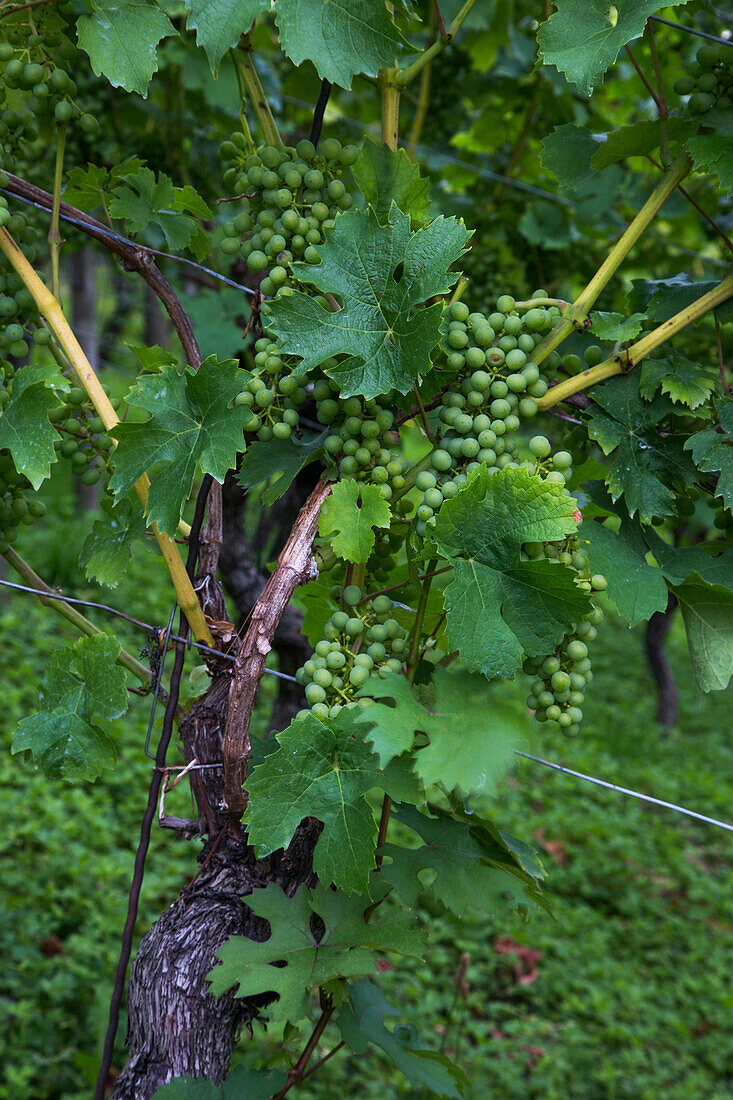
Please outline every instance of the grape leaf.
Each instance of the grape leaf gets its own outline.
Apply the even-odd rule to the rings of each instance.
[[[696,467],[703,472],[720,472],[715,494],[722,496],[727,508],[733,512],[733,400],[727,398],[717,402],[717,410],[721,431],[707,429],[690,436],[685,443],[685,449],[691,451]]]
[[[82,15],[77,21],[77,38],[79,47],[89,55],[92,67],[97,76],[103,74],[113,86],[136,92],[145,98],[151,77],[157,69],[157,48],[161,39],[178,33],[169,18],[158,5],[135,0],[94,0],[92,16]]]
[[[686,272],[667,279],[653,280],[638,279],[632,281],[632,288],[628,296],[628,308],[644,311],[649,321],[664,322],[719,285],[716,281],[691,281]],[[733,313],[733,303],[724,302],[714,310],[715,316],[722,321]]]
[[[659,397],[649,404],[640,397],[638,379],[631,373],[593,387],[594,408],[589,411],[588,434],[597,441],[606,455],[618,452],[607,474],[606,483],[615,502],[623,495],[630,517],[638,513],[642,522],[647,523],[653,518],[674,514],[674,493],[672,487],[678,488],[694,475],[694,470],[679,441],[673,436],[660,437],[655,427],[675,407],[667,397]]]
[[[50,474],[52,464],[56,461],[56,453],[53,445],[58,436],[47,415],[49,410],[60,405],[53,389],[69,390],[68,382],[59,374],[56,366],[36,366],[26,365],[17,370],[13,377],[11,398],[5,408],[0,414],[0,449],[4,448],[10,451],[16,470],[27,478],[36,490]]]
[[[188,1077],[175,1078],[155,1091],[153,1095],[156,1100],[240,1100],[245,1097],[249,1100],[267,1100],[287,1082],[287,1075],[279,1070],[253,1070],[240,1065],[233,1070],[221,1084],[215,1084],[208,1079]]]
[[[69,170],[62,196],[65,201],[87,212],[101,206],[108,189],[117,182],[134,173],[144,166],[144,161],[136,157],[129,157],[117,163],[109,171],[101,165],[89,164],[85,168],[74,167]]]
[[[482,466],[466,486],[441,507],[434,532],[438,550],[455,566],[455,577],[445,588],[448,639],[451,648],[458,649],[468,668],[488,676],[512,677],[525,656],[538,656],[551,650],[569,625],[587,610],[587,598],[575,585],[572,572],[565,565],[547,560],[521,562],[520,553],[523,543],[560,540],[576,531],[576,501],[561,487],[552,485],[524,469],[505,468],[491,477]]]
[[[634,156],[644,156],[654,150],[659,149],[662,136],[662,121],[657,119],[636,122],[631,125],[621,127],[606,134],[604,143],[594,154],[591,160],[591,166],[595,169],[600,170],[620,160]],[[675,157],[682,147],[701,125],[698,119],[669,117],[666,121],[666,136],[670,155]]]
[[[335,555],[353,563],[365,563],[372,552],[375,542],[374,527],[389,528],[392,511],[376,485],[359,483],[352,479],[338,481],[322,507],[319,522],[320,536],[328,538]]]
[[[131,561],[133,543],[145,533],[145,522],[139,501],[134,493],[130,493],[116,502],[104,497],[100,505],[105,517],[96,520],[84,543],[80,557],[80,565],[84,568],[87,577],[109,587],[116,587]]]
[[[664,542],[652,528],[645,531],[646,540],[662,572],[672,585],[678,585],[684,582],[694,571],[705,583],[725,586],[733,589],[733,548],[717,554],[713,552],[719,547],[714,543],[704,543],[694,547],[674,547]]]
[[[270,8],[270,0],[184,0],[188,10],[187,27],[196,30],[196,43],[205,50],[212,72],[216,74],[220,61],[229,49],[236,46],[242,34],[246,33],[257,16]]]
[[[162,231],[169,248],[175,252],[187,247],[200,259],[208,253],[208,244],[205,238],[201,241],[201,230],[193,218],[211,218],[212,214],[205,202],[191,186],[175,187],[169,177],[161,172],[156,180],[155,173],[147,167],[143,167],[128,176],[115,187],[109,206],[110,215],[123,220],[129,232],[138,234],[152,225]]]
[[[421,892],[462,918],[470,907],[489,916],[508,904],[524,904],[528,897],[535,898],[538,890],[537,877],[528,873],[504,842],[498,830],[477,829],[436,807],[431,807],[431,817],[411,807],[401,806],[395,814],[398,820],[418,833],[425,843],[420,848],[407,848],[388,843],[384,849],[385,860],[381,873],[393,886],[408,905],[415,906]],[[427,868],[436,873],[425,886],[419,877]]]
[[[384,223],[388,218],[392,201],[396,202],[400,210],[411,217],[411,227],[416,228],[425,225],[430,221],[429,181],[420,176],[419,167],[410,161],[404,149],[393,151],[387,145],[365,140],[358,162],[353,167],[354,178],[365,197],[374,210],[380,222]]]
[[[141,376],[128,396],[130,402],[152,414],[145,423],[120,423],[110,432],[120,443],[114,454],[114,473],[109,486],[119,500],[153,463],[160,464],[149,491],[146,512],[149,524],[156,522],[161,530],[171,535],[176,532],[184,504],[190,492],[197,464],[221,483],[243,448],[243,427],[252,414],[245,406],[228,407],[250,376],[232,360],[218,361],[210,355],[195,372],[189,368],[182,374],[167,365],[158,374]]]
[[[421,1096],[427,1088],[433,1096],[460,1099],[469,1087],[469,1083],[462,1070],[443,1054],[421,1047],[411,1026],[400,1025],[391,1030],[384,1025],[384,1017],[397,1017],[401,1013],[388,1002],[369,978],[349,985],[350,1004],[345,1004],[339,1014],[338,1025],[342,1038],[357,1055],[365,1054],[370,1043],[380,1047],[407,1078]]]
[[[377,760],[349,711],[343,710],[336,719],[320,720],[310,713],[294,719],[286,730],[276,735],[281,748],[270,754],[264,762],[253,769],[245,785],[249,799],[245,817],[250,842],[261,855],[288,845],[301,821],[310,815],[325,825],[314,851],[314,870],[322,882],[334,884],[348,893],[366,889],[373,863],[377,829],[372,810],[365,796],[372,788],[379,788],[399,798],[402,792],[380,768]]]
[[[634,339],[642,329],[645,319],[644,314],[635,313],[627,317],[620,313],[596,311],[592,315],[592,331],[599,339],[610,342],[626,342]]]
[[[347,89],[351,88],[352,76],[361,73],[375,77],[381,68],[395,66],[395,59],[412,49],[395,26],[385,5],[368,0],[277,0],[276,15],[281,47],[289,58],[297,65],[311,60],[321,78]]]
[[[116,638],[103,634],[81,638],[76,644],[55,651],[48,661],[38,695],[42,708],[19,723],[13,736],[11,752],[31,751],[46,776],[63,778],[68,781],[96,779],[104,769],[114,767],[116,756],[113,743],[96,722],[100,719],[113,719],[124,713],[128,706],[125,673],[115,662],[120,652],[120,645]]]
[[[673,589],[681,610],[686,632],[694,682],[699,693],[726,689],[733,673],[733,592],[729,587],[705,583],[699,575],[693,572],[684,583]]]
[[[659,389],[674,401],[694,409],[706,401],[715,390],[716,382],[714,377],[704,365],[690,361],[674,349],[669,348],[664,359],[647,359],[642,362],[639,389],[642,397],[650,401]]]
[[[728,110],[714,109],[705,113],[701,120],[706,128],[711,129],[713,133],[699,134],[692,138],[687,145],[697,170],[717,177],[724,192],[729,195],[733,193],[733,120]]]
[[[367,924],[363,917],[369,901],[361,894],[348,899],[320,884],[312,891],[301,885],[293,897],[288,897],[275,883],[246,895],[246,904],[256,914],[269,922],[272,936],[262,943],[240,936],[230,937],[217,951],[221,963],[208,974],[213,994],[219,995],[238,985],[237,995],[249,997],[259,993],[276,992],[280,999],[267,1009],[272,1020],[297,1022],[308,1015],[308,994],[324,982],[361,975],[376,970],[375,950],[421,957],[425,948],[424,934],[412,928],[413,918],[410,912],[378,909]],[[314,935],[311,918],[314,913],[321,918],[324,927],[321,936]],[[385,883],[378,883],[374,890],[378,898],[384,897]],[[272,965],[284,962],[285,966]]]
[[[587,551],[591,572],[605,575],[608,581],[607,593],[631,627],[650,618],[654,612],[664,610],[668,599],[667,587],[660,569],[646,563],[647,547],[638,524],[623,522],[619,533],[600,523],[585,518],[581,526],[579,534],[581,540],[588,543]]]
[[[249,445],[237,475],[237,480],[244,489],[255,488],[268,479],[273,479],[262,494],[262,503],[269,507],[285,493],[301,469],[315,458],[320,457],[324,440],[328,434],[327,430],[316,435],[306,434],[300,440],[290,437],[285,440],[272,439],[266,443],[258,440]]]
[[[558,181],[562,190],[574,193],[592,180],[596,173],[591,164],[592,158],[603,141],[605,135],[591,133],[585,128],[571,124],[566,124],[556,128],[542,140],[541,164],[551,171]]]
[[[405,677],[394,672],[371,678],[359,694],[377,700],[374,705],[359,714],[356,724],[364,729],[383,765],[413,746],[416,733],[424,734],[429,741],[414,754],[414,771],[425,785],[440,783],[448,790],[458,789],[464,794],[491,789],[512,763],[514,750],[528,731],[528,720],[508,705],[491,701],[486,681],[482,676],[435,667],[429,684],[411,687]]]
[[[648,17],[664,6],[657,0],[619,0],[613,5],[604,0],[556,0],[556,11],[540,27],[537,35],[539,52],[545,64],[553,65],[578,87],[582,95],[590,96],[595,85],[599,83],[607,69],[614,63],[620,51],[626,43],[642,34]]]
[[[439,217],[428,226],[411,234],[409,217],[392,204],[386,226],[381,226],[373,210],[353,211],[340,215],[332,229],[326,231],[326,242],[319,246],[321,264],[295,263],[291,269],[297,278],[342,299],[343,307],[335,313],[324,308],[311,296],[296,292],[286,299],[277,298],[268,305],[268,328],[283,340],[282,353],[302,358],[301,370],[308,371],[328,358],[345,353],[350,357],[326,371],[339,381],[341,397],[358,394],[371,398],[394,389],[405,394],[431,367],[431,353],[439,341],[443,308],[440,302],[425,308],[418,308],[427,298],[447,292],[458,276],[446,269],[464,252],[469,236],[461,220]]]

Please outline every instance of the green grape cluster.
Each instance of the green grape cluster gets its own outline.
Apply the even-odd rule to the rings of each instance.
[[[715,107],[726,109],[733,105],[733,59],[730,46],[707,43],[697,51],[696,60],[689,68],[689,75],[681,77],[675,82],[674,89],[679,96],[689,96],[688,106],[693,114],[703,114]]]
[[[547,393],[548,381],[531,358],[534,349],[560,316],[558,306],[532,306],[518,310],[513,296],[501,295],[497,300],[497,309],[487,317],[481,312],[471,312],[462,301],[449,306],[442,345],[446,352],[445,369],[456,374],[454,380],[443,394],[438,414],[441,422],[440,440],[430,459],[431,469],[418,474],[415,485],[425,494],[416,512],[416,533],[422,536],[444,499],[454,496],[477,466],[484,463],[492,474],[508,465],[520,465],[516,433],[523,420],[532,418],[537,412],[536,401]],[[533,298],[540,301],[546,297],[545,291],[535,291]]]
[[[318,264],[317,246],[324,240],[324,231],[334,224],[335,216],[351,207],[353,199],[341,177],[358,158],[358,149],[352,145],[343,146],[334,137],[321,142],[317,151],[309,140],[303,139],[294,147],[261,146],[254,152],[248,152],[245,135],[237,131],[220,146],[219,155],[225,165],[224,184],[242,195],[243,208],[223,229],[222,251],[229,256],[242,256],[252,274],[267,273],[260,284],[262,294],[271,298],[289,281],[289,266],[295,259]]]
[[[24,286],[20,277],[15,271],[0,268],[0,378],[3,374],[7,380],[11,379],[15,369],[9,359],[22,360],[30,351],[30,340],[37,346],[48,346],[51,338],[47,330],[37,326],[39,315],[31,293]],[[14,214],[7,224],[21,244],[27,255],[35,251],[27,242],[33,239],[25,230],[25,217]],[[4,399],[0,389],[0,403]]]
[[[584,349],[582,358],[578,355],[574,353],[568,353],[562,356],[559,365],[559,369],[567,375],[575,375],[589,368],[597,366],[606,358],[606,354],[602,348],[598,345],[593,344],[588,346]]]
[[[314,383],[313,390],[318,421],[330,429],[324,443],[325,453],[340,461],[340,476],[376,485],[381,495],[388,501],[406,486],[404,474],[408,462],[395,450],[400,441],[394,412],[388,407],[394,399],[391,392],[372,399],[354,396],[343,399],[338,397],[337,382],[323,377]]]
[[[259,439],[266,443],[272,439],[288,439],[293,431],[298,429],[301,409],[308,396],[305,377],[293,372],[293,362],[280,355],[279,340],[266,335],[256,340],[254,361],[255,371],[235,399],[235,405],[247,405],[252,411],[251,419],[245,426],[246,431],[256,432]]]
[[[561,641],[553,653],[544,658],[526,660],[523,666],[524,672],[536,678],[532,684],[527,701],[528,708],[534,711],[536,719],[542,723],[549,721],[556,723],[567,736],[576,736],[584,715],[582,709],[586,688],[593,676],[588,646],[596,637],[596,628],[603,618],[602,609],[594,606]]]
[[[89,486],[96,484],[107,471],[107,463],[114,445],[113,439],[106,434],[103,422],[88,402],[85,391],[78,387],[72,387],[65,396],[62,404],[49,412],[49,418],[61,435],[54,443],[54,448],[61,458],[69,460],[72,472],[81,479],[82,483]],[[116,409],[119,405],[118,399],[110,399]]]
[[[408,648],[406,630],[390,614],[394,604],[388,596],[381,595],[365,601],[362,589],[354,584],[345,587],[341,593],[342,609],[333,613],[324,625],[324,638],[316,644],[313,654],[296,673],[296,681],[305,687],[305,695],[311,711],[318,718],[335,717],[343,707],[358,705],[355,695],[367,682],[371,676],[402,671]]]
[[[384,531],[377,531],[375,535],[375,544],[371,554],[366,564],[366,573],[378,584],[384,584],[388,582],[397,564],[397,553],[405,541],[407,529],[405,524],[394,519],[389,529]]]
[[[18,538],[18,526],[29,526],[38,518],[44,515],[46,510],[45,505],[39,500],[35,499],[32,487],[26,477],[17,471],[9,452],[2,450],[0,454],[0,553],[4,553]]]

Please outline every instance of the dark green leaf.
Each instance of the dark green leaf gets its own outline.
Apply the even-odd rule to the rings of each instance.
[[[205,50],[213,73],[217,71],[220,61],[229,49],[237,45],[241,36],[246,33],[257,16],[270,8],[270,0],[184,0],[188,11],[187,28],[196,30],[197,44]]]
[[[668,592],[661,570],[646,563],[647,548],[638,524],[629,521],[623,524],[619,533],[600,523],[584,519],[579,534],[581,541],[589,543],[587,550],[591,572],[605,575],[608,581],[608,594],[620,612],[632,627],[643,621],[648,620],[655,611],[664,610],[667,604]]]
[[[645,319],[643,314],[637,312],[626,318],[623,314],[597,311],[592,314],[592,331],[599,339],[609,342],[619,342],[624,343],[634,339],[642,329]]]
[[[156,1090],[154,1094],[155,1100],[245,1100],[267,1100],[287,1082],[287,1075],[279,1070],[253,1070],[239,1065],[227,1077],[225,1081],[218,1085],[207,1079],[190,1077],[175,1078],[170,1082]]]
[[[370,1043],[380,1047],[408,1079],[416,1090],[428,1089],[434,1096],[460,1099],[470,1086],[461,1069],[452,1064],[447,1057],[420,1046],[412,1027],[401,1025],[390,1031],[384,1024],[384,1018],[400,1015],[370,980],[366,979],[349,986],[351,1004],[343,1006],[337,1023],[342,1037],[356,1054],[365,1054]]]
[[[715,494],[722,496],[727,508],[733,512],[733,400],[724,397],[716,406],[720,422],[720,431],[708,429],[693,435],[685,441],[685,449],[691,451],[696,466],[702,472],[720,473]]]
[[[264,505],[270,506],[284,494],[302,468],[322,453],[322,444],[328,433],[324,431],[316,436],[308,435],[299,440],[291,437],[285,440],[273,439],[265,443],[257,440],[249,445],[237,475],[237,480],[244,489],[256,488],[264,482],[273,479],[261,496]]]
[[[560,540],[576,531],[576,501],[564,490],[523,469],[507,468],[490,477],[482,466],[465,488],[442,506],[434,531],[438,549],[455,566],[455,577],[445,588],[448,638],[451,648],[458,649],[468,668],[488,676],[512,677],[524,658],[548,653],[569,625],[587,610],[587,598],[575,585],[572,572],[565,565],[549,561],[521,561],[520,554],[523,543]]]
[[[353,170],[354,177],[363,194],[376,213],[381,224],[387,221],[392,201],[394,201],[402,212],[410,216],[412,228],[416,228],[428,224],[430,217],[429,180],[421,178],[418,166],[410,161],[404,149],[393,151],[385,144],[378,144],[366,139],[360,157]]]
[[[685,626],[694,682],[699,693],[726,689],[733,672],[733,591],[728,587],[705,583],[697,573],[692,573],[683,584],[673,589],[679,603]]]
[[[278,1001],[267,1009],[272,1020],[298,1022],[308,1014],[308,994],[324,982],[362,975],[376,970],[375,950],[421,957],[424,950],[424,935],[412,927],[413,919],[410,912],[378,909],[367,924],[363,917],[370,900],[358,894],[349,900],[320,884],[312,891],[301,885],[293,897],[286,896],[278,885],[271,884],[246,896],[246,903],[253,912],[270,923],[271,937],[260,943],[237,935],[230,938],[216,952],[221,963],[210,972],[211,991],[217,996],[238,985],[237,995],[246,996],[270,992],[278,994]],[[314,913],[320,917],[324,926],[322,935],[315,936],[311,918]],[[384,883],[375,883],[374,891],[378,897],[384,897]]]
[[[5,448],[10,452],[17,471],[25,476],[36,490],[50,474],[52,464],[57,460],[53,444],[58,435],[48,418],[48,411],[60,404],[54,392],[54,387],[65,391],[69,388],[68,383],[59,373],[56,366],[37,366],[25,365],[14,374],[10,400],[0,415],[0,449]]]
[[[105,497],[100,505],[105,517],[96,520],[84,543],[80,558],[80,565],[84,568],[87,577],[109,587],[116,587],[130,562],[133,545],[145,533],[145,522],[139,500],[133,492],[115,502]]]
[[[157,47],[162,38],[177,33],[175,27],[157,3],[150,4],[141,0],[94,0],[92,16],[84,15],[77,20],[77,35],[79,47],[88,54],[94,71],[98,75],[103,74],[112,85],[146,96],[149,82],[157,67]]]
[[[411,48],[395,26],[385,5],[366,0],[277,0],[276,15],[282,49],[297,66],[306,60],[312,62],[321,78],[349,89],[354,75],[362,73],[375,77],[381,68],[394,66],[395,59]]]
[[[542,165],[553,173],[564,191],[576,192],[592,180],[596,173],[590,163],[606,135],[594,135],[584,128],[573,124],[566,124],[556,128],[542,140],[542,152],[540,158]]]
[[[110,432],[120,441],[114,456],[114,473],[109,486],[118,498],[126,494],[142,474],[154,464],[159,464],[148,494],[147,509],[148,523],[157,522],[161,530],[171,535],[176,532],[184,504],[190,493],[197,465],[222,483],[229,469],[235,465],[237,453],[243,449],[243,427],[252,414],[245,406],[229,407],[250,376],[231,359],[219,364],[213,356],[206,359],[197,372],[188,369],[181,375],[172,367],[164,367],[159,374],[142,376],[129,395],[130,403],[151,413],[146,423],[121,423]]]
[[[706,401],[715,390],[716,379],[705,365],[692,362],[674,349],[670,347],[664,359],[647,359],[642,362],[639,390],[643,398],[650,401],[659,389],[670,396],[673,401],[694,409]]]
[[[599,170],[628,157],[643,156],[659,148],[662,136],[662,124],[660,119],[636,122],[631,125],[623,126],[605,135],[606,139],[603,144],[594,154],[591,161],[592,168]],[[672,117],[666,120],[666,133],[669,152],[672,156],[676,155],[700,126],[698,119]]]
[[[191,319],[199,346],[203,357],[214,355],[221,359],[236,355],[244,344],[243,331],[250,314],[249,302],[242,292],[230,287],[223,287],[218,290],[207,287],[197,287],[194,293],[180,295],[184,307]]]
[[[310,370],[330,357],[345,354],[350,356],[327,372],[339,381],[342,398],[356,393],[370,398],[394,389],[405,394],[431,367],[431,353],[440,340],[441,304],[418,308],[428,298],[445,293],[458,277],[447,269],[464,252],[469,236],[462,222],[452,218],[437,218],[428,226],[411,234],[409,218],[393,204],[387,224],[381,227],[373,211],[351,211],[340,216],[319,249],[321,264],[295,263],[292,269],[297,278],[342,299],[343,308],[335,313],[319,305],[313,297],[297,292],[285,299],[277,298],[269,306],[268,328],[283,341],[282,353],[301,357],[303,370]]]
[[[105,769],[114,767],[116,756],[113,743],[97,723],[99,719],[113,719],[124,713],[128,705],[124,671],[115,664],[121,647],[116,638],[103,634],[81,638],[75,645],[55,651],[47,664],[39,694],[42,709],[20,722],[13,736],[11,752],[31,751],[36,762],[48,777],[60,777],[68,781],[93,780]]]
[[[122,219],[129,233],[139,233],[152,225],[161,230],[170,249],[176,252],[189,246],[199,258],[203,258],[208,248],[205,244],[202,254],[197,239],[199,228],[194,218],[208,218],[212,216],[208,207],[192,187],[176,188],[169,177],[161,172],[156,179],[155,173],[148,168],[144,167],[127,176],[114,187],[113,196],[109,203],[109,211],[112,216]]]

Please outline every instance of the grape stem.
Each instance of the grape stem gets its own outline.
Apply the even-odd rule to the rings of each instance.
[[[690,324],[733,296],[733,274],[712,290],[683,309],[631,346],[620,355],[612,357],[595,367],[585,370],[550,389],[545,396],[537,401],[539,409],[543,411],[574,394],[618,374],[627,372],[652,351]]]
[[[57,300],[45,285],[6,229],[0,230],[0,249],[30,292],[41,315],[45,320],[78,377],[107,431],[120,422],[117,414],[69,325]],[[187,574],[179,551],[174,541],[153,524],[152,528],[171,577],[178,601],[196,640],[214,648],[214,641],[191,581]],[[135,491],[141,503],[145,508],[150,482],[144,473],[135,484]]]
[[[454,19],[445,30],[445,36],[440,36],[433,43],[414,63],[404,70],[396,72],[396,78],[400,85],[407,86],[422,70],[443,48],[452,42],[467,17],[478,0],[466,0]]]
[[[233,57],[237,71],[245,88],[261,129],[264,140],[268,145],[282,147],[283,143],[268,102],[252,60],[252,49],[248,34],[243,39],[243,46],[233,51]]]
[[[55,298],[61,303],[60,277],[60,252],[62,241],[59,229],[60,200],[63,175],[63,169],[65,141],[68,123],[59,123],[57,127],[57,137],[51,220],[48,236],[51,260],[52,278],[52,292]]]
[[[40,595],[41,602],[63,617],[82,633],[90,637],[102,634],[103,631],[69,604],[56,598],[48,599]],[[36,589],[53,594],[53,590],[35,572],[32,567],[10,546],[3,553],[4,558],[29,585]],[[121,649],[116,662],[132,673],[145,688],[150,688],[151,676],[149,669],[125,650]]]
[[[621,265],[633,247],[652,222],[666,200],[690,171],[693,163],[685,152],[672,165],[608,255],[599,269],[575,301],[566,309],[562,318],[555,327],[534,350],[532,360],[538,365],[575,330],[583,328],[591,308],[607,284]]]

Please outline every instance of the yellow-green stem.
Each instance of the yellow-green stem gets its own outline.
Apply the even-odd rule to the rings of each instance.
[[[42,595],[38,597],[44,605],[49,607],[72,624],[77,630],[88,636],[94,636],[104,632],[71,605],[56,598],[46,598]],[[15,550],[9,548],[3,552],[4,558],[24,580],[29,587],[49,592],[53,591],[32,568]],[[116,661],[132,673],[145,688],[151,684],[151,671],[125,650],[121,649]]]
[[[651,352],[691,323],[733,296],[733,275],[725,279],[715,288],[695,301],[631,346],[622,356],[616,356],[594,367],[584,371],[551,388],[544,397],[536,401],[540,410],[545,410],[557,404],[573,394],[630,369]]]
[[[381,134],[383,142],[393,151],[398,149],[399,111],[401,88],[397,81],[398,69],[383,69],[380,74],[380,80],[382,100]]]
[[[119,421],[118,416],[69,325],[57,300],[45,285],[6,229],[0,230],[0,248],[32,295],[38,309],[76,373],[106,429],[112,429]],[[152,528],[171,577],[179,604],[187,619],[196,640],[213,647],[214,641],[176,544],[153,524]],[[146,474],[135,483],[135,491],[144,508],[150,483]]]
[[[410,66],[396,75],[400,84],[404,86],[410,83],[435,56],[446,46],[450,44],[478,0],[467,0],[454,19],[446,29],[446,38],[440,37]]]
[[[689,172],[692,166],[689,156],[685,153],[675,161],[606,258],[596,273],[575,301],[568,308],[556,326],[535,349],[532,358],[538,365],[577,328],[582,326],[596,300],[635,244],[643,234],[670,195]]]
[[[66,132],[68,123],[59,123],[57,127],[57,138],[51,219],[48,237],[51,261],[52,279],[52,292],[57,300],[61,303],[60,282],[60,259],[61,239],[59,225],[59,217]]]
[[[462,275],[459,278],[453,293],[449,301],[449,304],[453,304],[461,299],[465,290],[469,284],[469,279]]]
[[[427,63],[423,69],[421,78],[417,104],[409,139],[410,145],[407,151],[408,158],[414,162],[416,154],[416,148],[420,141],[428,111],[430,102],[432,67],[431,63]]]
[[[275,146],[282,146],[283,143],[253,62],[251,48],[246,38],[245,45],[242,49],[236,49],[233,54],[236,67],[239,75],[248,95],[266,143]]]

